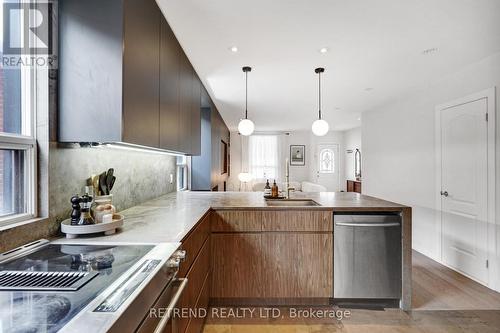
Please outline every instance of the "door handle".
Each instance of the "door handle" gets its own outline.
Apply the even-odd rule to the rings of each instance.
[[[171,313],[176,306],[188,282],[188,278],[181,278],[183,279],[178,279],[176,282],[180,283],[178,290],[167,307],[167,312],[162,318],[158,324],[154,331],[154,333],[159,333],[163,332],[169,320],[171,319],[172,315]]]
[[[439,193],[443,196],[448,197],[449,195],[447,191],[442,191]]]

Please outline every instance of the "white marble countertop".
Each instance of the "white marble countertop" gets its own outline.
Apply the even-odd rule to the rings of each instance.
[[[297,192],[292,194],[292,198],[308,198],[317,201],[321,206],[309,207],[268,207],[261,192],[187,192],[174,192],[128,209],[121,212],[125,217],[124,225],[117,233],[109,236],[100,236],[80,237],[76,239],[64,239],[64,243],[122,243],[129,244],[150,243],[155,244],[169,242],[180,242],[210,209],[275,209],[279,210],[288,209],[307,209],[341,211],[384,210],[402,210],[405,206],[375,198],[355,193],[340,192],[308,193]]]

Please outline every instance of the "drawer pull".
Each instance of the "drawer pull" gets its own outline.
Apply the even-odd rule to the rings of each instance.
[[[172,309],[174,309],[176,306],[188,282],[188,279],[184,278],[176,280],[179,282],[181,282],[179,288],[173,297],[167,308],[167,313],[162,318],[154,331],[154,333],[162,333],[171,317]]]

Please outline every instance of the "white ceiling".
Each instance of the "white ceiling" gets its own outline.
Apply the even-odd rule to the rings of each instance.
[[[240,67],[249,64],[253,69],[249,76],[249,117],[255,122],[257,131],[309,129],[317,114],[317,76],[314,72],[315,67],[322,66],[327,69],[323,76],[323,112],[332,129],[341,130],[359,126],[359,118],[362,113],[436,80],[465,66],[500,51],[500,0],[246,0],[157,0],[174,32],[229,127],[234,130],[244,111],[245,89],[244,75]],[[319,52],[320,47],[329,47],[329,52],[323,55]],[[437,48],[436,52],[424,55],[423,50]],[[228,49],[236,45],[240,51],[233,53]]]

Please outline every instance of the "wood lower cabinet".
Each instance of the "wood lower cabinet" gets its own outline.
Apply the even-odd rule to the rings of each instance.
[[[208,302],[210,291],[210,274],[211,266],[210,257],[211,253],[210,226],[210,214],[207,214],[198,224],[194,229],[182,242],[181,248],[186,250],[187,255],[185,260],[181,265],[178,276],[182,278],[188,278],[188,284],[180,299],[177,306],[182,314],[183,309],[192,309],[201,308],[208,309]],[[178,320],[179,332],[184,333],[184,332],[201,333],[204,321],[201,317],[197,319],[182,315]]]
[[[333,233],[325,233],[320,234],[312,233],[263,233],[261,257],[262,261],[263,287],[262,296],[268,298],[328,298],[333,297]]]
[[[184,309],[207,309],[210,303],[218,305],[244,305],[248,304],[287,305],[291,304],[314,305],[318,304],[325,305],[333,295],[333,220],[331,211],[311,210],[277,211],[263,210],[219,210],[208,213],[182,242],[182,248],[187,251],[186,261],[181,265],[179,276],[188,278],[188,284],[177,306]],[[181,333],[199,333],[203,330],[204,318],[180,318],[179,327]]]
[[[261,250],[262,246],[260,233],[236,233],[232,234],[212,234],[212,266],[213,268],[211,298],[244,298],[261,297],[262,283],[262,267]]]
[[[307,304],[315,304],[310,299],[327,299],[333,297],[333,219],[331,211],[259,211],[255,210],[241,211],[224,211],[213,212],[211,228],[212,232],[212,298],[224,300],[220,303],[240,302],[244,299],[270,304],[279,299],[300,299]]]
[[[188,284],[179,301],[178,306],[181,309],[195,309],[198,303],[197,302],[203,291],[204,283],[209,275],[210,271],[210,241],[208,238],[204,244],[192,267],[186,276],[188,280]],[[189,327],[193,319],[188,316],[181,316],[178,326],[179,326],[179,332],[186,332]],[[206,304],[204,309],[206,309],[208,304]]]

